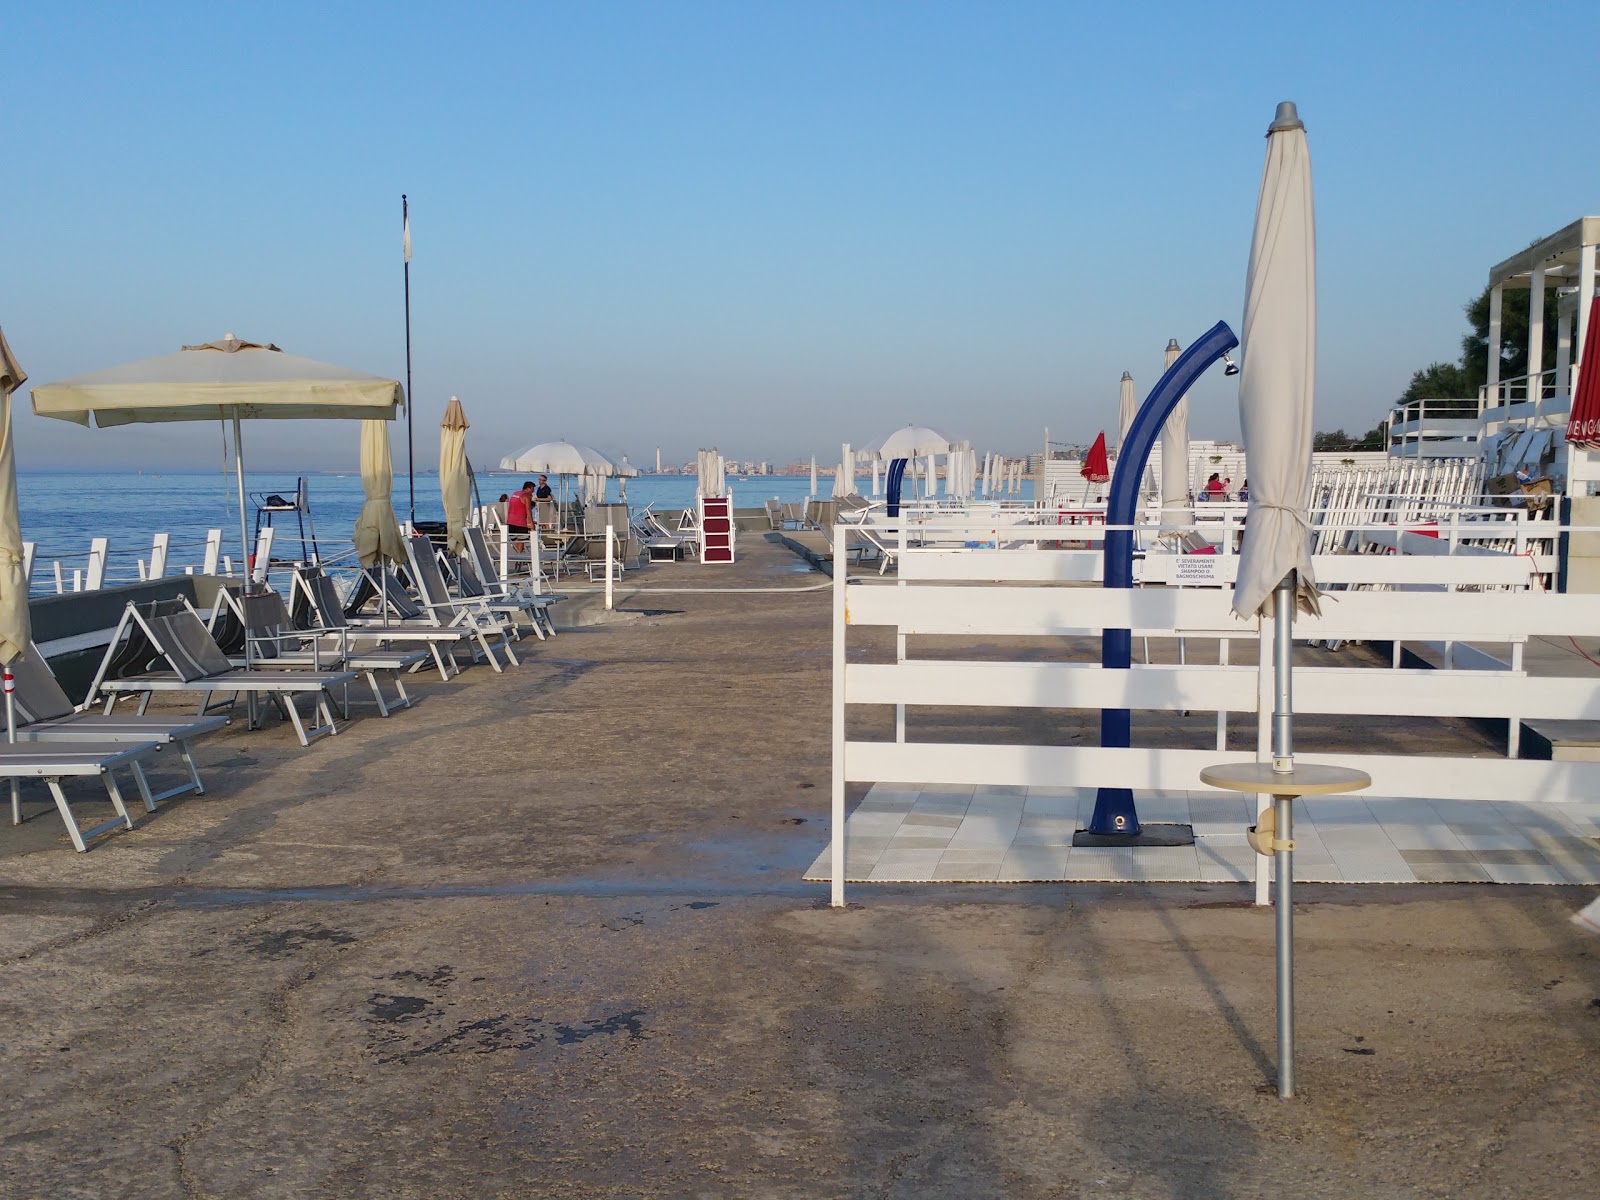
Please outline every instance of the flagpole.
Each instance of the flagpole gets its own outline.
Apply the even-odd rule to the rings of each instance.
[[[406,408],[410,526],[415,530],[415,492],[413,423],[414,401],[412,390],[411,338],[409,295],[409,265],[411,258],[411,247],[407,196],[402,194],[405,327],[406,377]]]

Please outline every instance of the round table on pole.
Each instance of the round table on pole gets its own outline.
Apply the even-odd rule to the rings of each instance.
[[[1319,764],[1297,764],[1288,772],[1276,772],[1271,763],[1245,762],[1206,767],[1199,773],[1203,784],[1234,792],[1272,795],[1274,800],[1270,847],[1276,863],[1275,903],[1277,982],[1278,1095],[1285,1100],[1294,1097],[1292,868],[1293,836],[1292,800],[1297,796],[1341,794],[1361,790],[1371,785],[1370,776],[1359,770]]]

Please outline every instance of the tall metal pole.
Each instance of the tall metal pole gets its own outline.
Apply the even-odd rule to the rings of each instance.
[[[1276,891],[1275,895],[1278,1070],[1278,1093],[1281,1099],[1295,1096],[1292,861],[1293,820],[1291,795],[1274,796]],[[1274,656],[1275,701],[1272,738],[1273,773],[1293,775],[1292,633],[1297,587],[1296,571],[1290,570],[1275,589]]]
[[[251,547],[246,515],[245,463],[243,455],[241,420],[236,406],[232,415],[236,466],[237,497],[239,505],[242,561],[244,573],[244,594],[249,595],[253,592],[254,572],[251,560]]]
[[[406,379],[406,409],[408,464],[409,508],[411,528],[416,528],[413,423],[414,401],[412,386],[411,333],[409,298],[409,266],[411,255],[407,196],[402,193],[405,327]]]

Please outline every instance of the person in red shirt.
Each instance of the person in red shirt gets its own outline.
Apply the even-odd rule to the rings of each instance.
[[[507,504],[507,528],[512,535],[522,535],[525,540],[535,525],[533,518],[533,496],[535,484],[531,481],[525,481],[519,490],[510,494]],[[513,543],[514,548],[520,551],[526,548],[525,541]]]

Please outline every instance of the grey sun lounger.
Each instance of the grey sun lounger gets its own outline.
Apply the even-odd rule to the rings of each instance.
[[[381,646],[399,644],[420,646],[430,655],[444,680],[460,670],[454,652],[471,636],[466,630],[441,627],[424,617],[397,582],[384,573],[383,580],[390,611],[389,619],[369,620],[349,617],[340,601],[333,580],[318,567],[295,569],[291,589],[291,616],[296,628],[319,627],[343,632],[352,645],[375,644]],[[406,611],[414,614],[413,619],[404,619],[397,604],[403,598]],[[367,575],[366,580],[376,594],[376,587]]]
[[[125,765],[132,772],[147,811],[155,808],[141,764],[160,749],[154,740],[142,742],[82,741],[38,741],[0,742],[0,776],[16,784],[27,779],[45,782],[77,852],[86,851],[86,841],[121,825],[134,827],[113,771]],[[80,829],[62,787],[63,779],[97,777],[103,782],[117,815],[87,830]]]
[[[233,665],[263,669],[345,669],[360,673],[367,681],[380,715],[388,718],[392,707],[410,707],[412,702],[401,676],[429,658],[425,650],[395,650],[349,645],[347,630],[322,627],[296,629],[281,595],[269,590],[245,597],[226,587],[220,589],[211,615],[210,632]],[[377,675],[388,673],[396,686],[397,700],[386,700]]]
[[[431,541],[427,537],[414,536],[404,539],[413,581],[418,591],[420,608],[425,615],[439,625],[467,630],[477,642],[487,662],[497,674],[504,670],[495,655],[495,645],[504,653],[508,665],[519,664],[510,643],[515,622],[493,611],[482,601],[452,597],[449,593]]]
[[[147,744],[174,745],[188,772],[188,782],[151,795],[147,787],[140,790],[152,812],[156,803],[190,791],[202,795],[205,790],[189,744],[196,738],[223,728],[230,722],[226,715],[175,717],[159,715],[110,714],[75,708],[37,647],[30,643],[26,653],[11,663],[15,686],[14,697],[18,742]],[[16,797],[13,792],[13,825],[21,822]],[[137,758],[132,765],[137,777],[140,767]]]
[[[223,703],[231,705],[241,694],[246,697],[251,729],[258,727],[256,699],[268,698],[291,723],[302,746],[318,735],[336,733],[331,689],[358,678],[352,671],[298,671],[235,669],[195,613],[180,599],[128,605],[89,691],[87,703],[92,705],[103,694],[108,714],[121,696],[140,695],[139,713],[144,713],[155,693],[201,693],[199,711],[202,715]],[[322,722],[307,728],[296,705],[297,696],[308,696],[312,702],[312,717]],[[212,695],[223,694],[227,699],[213,704]]]
[[[548,593],[536,592],[527,587],[513,588],[501,578],[483,530],[469,525],[464,531],[467,553],[477,581],[482,588],[486,597],[507,604],[515,604],[527,615],[541,641],[548,634],[553,636],[557,632],[549,612],[550,606],[566,597]],[[463,576],[463,590],[468,586]]]

